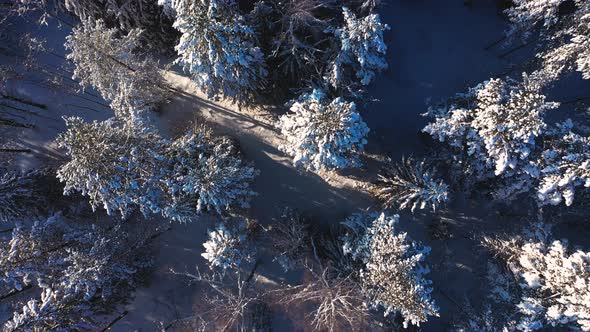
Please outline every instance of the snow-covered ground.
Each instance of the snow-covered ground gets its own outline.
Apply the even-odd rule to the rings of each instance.
[[[485,48],[503,35],[506,24],[498,14],[497,0],[472,1],[472,5],[466,6],[463,0],[431,1],[389,0],[380,10],[382,21],[392,27],[385,37],[389,49],[387,55],[390,69],[377,77],[368,90],[368,95],[376,100],[359,106],[361,113],[371,130],[367,152],[370,156],[385,154],[396,160],[403,155],[422,155],[426,150],[419,133],[427,121],[420,114],[426,111],[428,100],[437,101],[520,64],[525,49],[500,57],[507,50],[497,46],[490,49]],[[228,102],[207,100],[182,73],[172,71],[165,74],[169,83],[180,91],[152,119],[165,136],[178,135],[195,123],[206,122],[214,126],[216,131],[236,138],[246,159],[252,161],[260,172],[253,189],[258,193],[246,215],[265,225],[271,223],[284,206],[290,206],[312,217],[313,221],[324,228],[337,224],[352,212],[377,205],[364,189],[366,183],[374,174],[376,161],[367,159],[367,167],[360,172],[327,173],[322,176],[293,169],[290,158],[277,150],[282,141],[276,125],[278,114],[285,111],[274,107],[240,108]],[[466,298],[478,305],[486,291],[485,277],[487,256],[473,235],[486,232],[515,231],[519,220],[526,215],[505,215],[489,207],[487,203],[455,197],[447,210],[436,215],[421,213],[402,215],[401,224],[411,237],[433,247],[428,260],[434,285],[434,298],[440,307],[440,318],[432,317],[423,327],[425,331],[439,331],[448,329],[452,320],[462,313]],[[129,312],[112,327],[112,331],[153,331],[177,319],[189,316],[201,299],[198,285],[188,285],[186,280],[169,272],[171,268],[180,271],[191,271],[197,264],[204,268],[203,249],[207,228],[215,224],[215,217],[204,217],[199,221],[189,224],[175,224],[154,242],[157,252],[155,270],[145,285],[137,290],[134,297],[116,312]],[[20,132],[15,146],[31,149],[32,153],[16,155],[14,165],[23,169],[60,162],[61,155],[52,142],[56,135],[65,129],[61,116],[78,115],[88,120],[108,118],[111,111],[95,103],[69,95],[53,94],[32,85],[20,84],[11,87],[11,93],[49,106],[43,118],[32,118],[37,127]],[[63,54],[62,40],[69,28],[56,32],[52,27],[42,29],[57,53]],[[284,277],[275,265],[264,260],[257,273],[272,280],[280,280]],[[450,238],[432,237],[431,227],[441,220],[449,225]],[[296,329],[278,313],[273,323],[276,331]],[[61,59],[48,59],[55,64]]]

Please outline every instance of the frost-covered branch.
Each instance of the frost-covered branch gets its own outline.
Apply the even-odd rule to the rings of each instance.
[[[225,275],[214,274],[210,275],[201,273],[197,268],[196,273],[180,272],[172,271],[173,274],[185,277],[192,283],[197,282],[208,286],[209,292],[205,294],[201,303],[200,310],[194,315],[171,322],[168,326],[179,326],[186,325],[193,329],[210,326],[217,331],[227,331],[231,330],[244,331],[249,327],[255,326],[259,323],[260,316],[259,309],[265,305],[263,301],[265,293],[255,289],[255,285],[249,276],[245,276],[241,273]],[[250,274],[254,274],[254,269]]]
[[[575,188],[581,186],[585,188],[590,188],[590,137],[584,137],[571,131],[574,124],[570,120],[558,125],[557,128],[551,131],[546,143],[547,149],[543,151],[540,161],[540,184],[537,190],[537,199],[542,204],[551,204],[556,205],[565,200],[566,207],[573,204],[575,193]]]
[[[425,160],[416,162],[411,158],[404,158],[400,164],[393,164],[382,170],[375,185],[371,190],[377,198],[381,200],[386,208],[397,206],[401,209],[410,208],[413,213],[417,209],[423,209],[428,206],[435,210],[440,205],[444,204],[448,200],[449,190],[448,186],[441,180],[434,178],[435,170],[431,168],[427,165]]]
[[[42,207],[46,199],[47,193],[39,189],[43,187],[40,182],[47,174],[47,170],[33,170],[21,174],[7,171],[0,176],[0,221],[6,221],[34,216]]]
[[[365,303],[365,297],[359,284],[353,280],[351,276],[345,277],[335,277],[329,266],[315,268],[308,265],[306,271],[309,275],[307,280],[303,285],[289,286],[279,291],[284,294],[280,302],[285,305],[298,304],[312,304],[314,308],[310,316],[314,319],[310,323],[314,330],[323,331],[358,330],[369,325],[371,318],[368,308]]]
[[[303,217],[293,210],[286,208],[278,219],[274,221],[268,233],[273,252],[276,256],[273,260],[278,262],[285,272],[294,269],[296,264],[300,262],[308,251],[310,235],[308,228]]]

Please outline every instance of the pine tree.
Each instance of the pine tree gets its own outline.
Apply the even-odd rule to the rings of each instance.
[[[507,266],[508,280],[512,280],[511,292],[506,297],[511,308],[515,315],[515,322],[517,330],[528,331],[539,330],[550,326],[575,330],[590,331],[590,253],[579,250],[569,250],[567,241],[553,240],[549,229],[542,224],[535,226],[539,229],[521,236],[512,238],[484,238],[483,244],[494,253],[501,263]]]
[[[311,93],[302,94],[297,101],[292,101],[290,107],[291,113],[285,115],[280,118],[279,125],[286,142],[279,148],[294,158],[292,163],[296,166],[301,166],[309,170],[328,170],[360,166],[360,153],[363,151],[369,129],[356,111],[356,105],[352,102],[346,102],[341,98],[337,98],[330,101],[325,93],[321,90],[316,89]]]
[[[164,215],[176,220],[183,221],[195,213],[209,211],[221,214],[225,211],[235,208],[248,208],[250,199],[257,194],[250,188],[250,184],[259,173],[251,163],[243,161],[237,148],[233,141],[227,137],[215,137],[210,129],[202,126],[192,131],[189,131],[174,141],[167,147],[165,152],[168,163],[165,171],[168,197]],[[184,211],[191,211],[186,217]]]
[[[245,23],[244,19],[237,11],[236,4],[231,0],[184,0],[171,3],[177,16],[173,26],[182,34],[176,49],[179,56],[175,63],[181,64],[186,72],[191,73],[197,85],[211,97],[223,95],[235,101],[242,102],[264,87],[267,72],[263,54],[257,45],[256,35],[253,29]]]
[[[6,243],[0,242],[0,248],[4,247],[8,250],[0,250],[0,266],[3,272],[0,282],[18,289],[28,286],[38,287],[41,291],[40,299],[32,298],[25,302],[21,309],[15,309],[12,319],[4,324],[3,331],[83,330],[98,328],[89,317],[105,311],[116,302],[125,299],[130,289],[136,285],[139,274],[152,264],[146,246],[151,235],[146,232],[129,233],[122,229],[120,225],[108,228],[91,227],[69,223],[58,214],[47,219],[35,222],[29,230],[19,227],[14,231],[12,239]]]
[[[60,147],[65,148],[71,159],[58,170],[58,178],[65,183],[65,195],[77,190],[88,197],[93,208],[102,205],[109,215],[118,210],[124,218],[137,206],[144,215],[159,213],[175,221],[189,221],[198,214],[207,211],[222,213],[229,209],[247,207],[249,199],[256,194],[248,187],[258,173],[250,164],[243,162],[231,141],[227,137],[214,138],[208,129],[198,128],[185,134],[172,142],[159,136],[154,130],[118,120],[113,118],[103,122],[85,123],[81,118],[66,118],[68,130],[56,139]]]
[[[540,147],[535,143],[544,138],[548,130],[545,120],[546,112],[557,107],[558,103],[546,102],[546,97],[540,92],[546,83],[544,76],[537,73],[530,75],[523,74],[522,81],[492,79],[470,89],[468,93],[460,94],[448,105],[430,109],[427,115],[433,116],[435,120],[422,130],[449,147],[458,165],[462,165],[462,172],[468,177],[473,177],[475,183],[495,179],[499,185],[492,191],[496,199],[511,199],[520,193],[529,191],[536,186],[540,170],[537,163]]]
[[[384,308],[386,316],[392,313],[397,313],[402,316],[406,329],[409,324],[418,325],[428,320],[428,316],[438,316],[438,309],[430,295],[432,291],[431,281],[424,277],[430,270],[422,264],[425,257],[430,251],[430,247],[423,247],[407,238],[407,234],[397,230],[399,215],[388,216],[384,214],[368,213],[370,214],[354,214],[342,223],[348,232],[341,238],[344,253],[349,255],[362,266],[358,274],[363,291],[368,297],[370,306],[375,309]]]
[[[361,85],[366,86],[373,80],[377,72],[385,70],[388,66],[385,57],[387,47],[383,40],[383,33],[389,29],[389,25],[381,23],[379,15],[370,13],[367,17],[357,18],[355,14],[344,6],[343,10],[344,22],[344,26],[334,31],[335,36],[339,39],[340,48],[325,78],[331,86],[338,89],[346,88],[357,80]]]
[[[103,21],[85,21],[73,30],[71,35],[66,38],[65,48],[71,52],[66,57],[76,65],[73,77],[80,80],[81,87],[95,87],[106,100],[110,101],[112,107],[118,117],[135,121],[139,121],[138,116],[142,111],[152,109],[167,99],[169,93],[159,68],[158,62],[146,55],[138,53],[142,31],[138,29],[133,29],[126,35],[119,37],[116,29],[106,27]]]
[[[64,148],[71,160],[58,169],[57,176],[60,181],[65,183],[64,194],[69,194],[75,191],[81,192],[83,196],[88,196],[93,209],[102,205],[109,215],[118,210],[124,218],[138,205],[144,214],[150,212],[159,213],[164,207],[162,201],[164,190],[158,178],[160,160],[164,160],[163,151],[165,142],[153,131],[113,118],[103,122],[86,123],[80,118],[65,118],[68,130],[58,136],[57,142],[59,147]]]

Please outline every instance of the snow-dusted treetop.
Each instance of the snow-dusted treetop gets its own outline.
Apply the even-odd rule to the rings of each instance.
[[[508,37],[520,35],[526,38],[530,36],[536,27],[541,26],[542,47],[538,55],[543,61],[541,69],[550,80],[557,80],[565,72],[576,70],[582,73],[584,79],[590,79],[590,2],[583,0],[515,0],[513,6],[506,11],[512,24],[507,32]],[[562,10],[563,7],[572,7],[567,10]]]
[[[185,71],[191,73],[197,85],[211,97],[222,95],[240,102],[246,99],[251,94],[264,86],[267,73],[264,57],[260,49],[256,45],[256,36],[254,30],[246,24],[237,11],[236,4],[230,0],[180,0],[169,3],[176,13],[175,28],[180,31],[181,37],[176,49],[179,56],[176,62],[182,65]]]
[[[353,214],[343,224],[348,231],[341,239],[343,243],[343,251],[362,264],[362,268],[359,272],[361,285],[364,291],[370,300],[370,305],[376,308],[383,308],[386,315],[393,313],[399,313],[403,318],[405,328],[410,324],[417,325],[428,320],[428,316],[438,316],[438,309],[430,295],[432,291],[431,281],[424,277],[430,270],[421,263],[430,251],[430,247],[422,247],[418,244],[408,239],[407,234],[399,231],[396,227],[400,220],[398,215],[389,216],[383,213]]]
[[[524,330],[534,330],[542,328],[544,319],[550,325],[554,326],[567,325],[577,325],[582,331],[590,331],[590,253],[581,251],[567,252],[567,242],[555,241],[548,245],[540,243],[526,243],[520,249],[520,254],[517,262],[510,262],[511,270],[525,282],[520,284],[524,292],[518,307],[523,317],[519,323],[519,329]]]
[[[575,193],[575,187],[582,186],[586,188],[590,188],[590,137],[584,137],[572,131],[573,125],[570,119],[552,129],[546,139],[548,148],[543,151],[538,162],[540,170],[540,183],[537,190],[537,198],[540,203],[545,204],[551,204],[555,205],[565,201],[566,207],[573,204]]]
[[[250,164],[243,162],[236,148],[227,137],[215,138],[207,128],[198,128],[171,142],[161,137],[153,130],[112,118],[106,121],[87,123],[79,118],[66,118],[68,130],[56,139],[60,147],[65,148],[71,159],[58,170],[58,178],[65,183],[64,194],[79,191],[89,198],[93,209],[102,204],[109,214],[118,211],[125,217],[137,206],[143,214],[158,213],[177,221],[187,221],[200,212],[213,211],[220,213],[235,207],[247,207],[249,199],[256,194],[248,186],[258,173]]]
[[[286,142],[278,148],[294,158],[292,163],[296,166],[301,166],[309,170],[336,169],[359,166],[361,162],[359,153],[363,151],[369,129],[356,110],[356,105],[352,102],[347,102],[340,98],[330,100],[324,91],[316,89],[311,93],[306,93],[300,96],[298,100],[291,102],[290,107],[291,113],[281,116],[279,126]]]
[[[471,158],[483,164],[485,168],[493,168],[495,175],[501,175],[510,169],[514,169],[520,164],[526,164],[531,151],[535,146],[535,139],[542,134],[546,127],[543,118],[545,111],[558,107],[558,103],[545,102],[545,96],[540,93],[541,86],[535,80],[523,73],[523,82],[518,82],[511,80],[492,79],[480,84],[462,96],[466,103],[466,108],[453,104],[449,110],[431,110],[430,114],[435,115],[435,121],[425,127],[423,131],[428,133],[441,142],[446,142],[456,148],[466,149]],[[484,169],[477,169],[473,172],[487,171]]]
[[[508,36],[515,34],[522,34],[525,38],[530,36],[532,30],[539,22],[546,29],[556,24],[559,18],[559,6],[567,0],[513,0],[513,6],[505,11],[506,12],[512,24],[507,32]]]
[[[241,266],[243,262],[250,260],[252,255],[251,249],[247,246],[246,223],[242,220],[232,222],[233,226],[229,224],[220,223],[214,230],[208,230],[209,238],[203,245],[206,251],[201,254],[209,263],[211,269],[220,269],[222,274],[227,270],[237,268]]]
[[[507,270],[515,279],[508,277],[506,280],[508,284],[515,283],[509,287],[503,286],[499,290],[502,294],[503,301],[508,301],[510,308],[514,313],[515,325],[518,330],[527,331],[539,330],[551,326],[560,329],[590,331],[590,253],[579,250],[568,249],[568,241],[552,240],[550,229],[543,224],[536,224],[536,228],[521,237],[492,239],[485,237],[483,244],[490,249],[500,261],[507,266]]]
[[[549,45],[554,46],[543,52],[539,56],[543,61],[543,70],[550,76],[556,79],[563,73],[575,70],[581,73],[584,79],[590,79],[590,2],[586,1],[576,1],[576,11],[572,14],[563,19],[563,23],[560,28],[551,35]]]
[[[175,220],[183,221],[185,213],[189,219],[195,212],[214,211],[220,214],[234,208],[248,208],[250,199],[257,194],[250,188],[250,184],[259,173],[251,163],[243,161],[234,141],[227,137],[215,137],[210,129],[203,127],[197,127],[178,138],[168,145],[164,153],[167,159],[165,182],[167,186],[167,206],[163,213]]]
[[[334,31],[335,35],[339,40],[340,45],[340,49],[335,58],[326,79],[334,88],[345,88],[354,80],[351,73],[346,70],[351,70],[358,81],[363,85],[367,85],[374,79],[376,72],[387,69],[388,65],[385,56],[387,48],[383,40],[383,33],[389,29],[389,25],[381,23],[379,15],[375,14],[370,14],[362,18],[358,18],[348,8],[344,7],[343,12],[345,25]]]
[[[514,198],[516,194],[529,191],[535,188],[537,201],[541,204],[559,204],[564,197],[566,205],[572,205],[575,187],[590,187],[589,172],[590,156],[587,143],[589,139],[573,132],[571,120],[561,124],[548,125],[545,121],[545,115],[548,110],[558,107],[557,103],[546,102],[540,90],[547,82],[542,74],[537,72],[530,76],[524,75],[522,82],[494,79],[482,83],[465,94],[459,94],[450,105],[437,108],[431,108],[427,114],[433,116],[435,120],[422,130],[437,140],[449,145],[456,160],[455,164],[462,165],[462,176],[472,177],[477,181],[497,179],[499,184],[493,193],[498,198],[505,199]],[[538,145],[537,141],[543,141],[543,146]]]
[[[118,30],[107,28],[103,22],[99,20],[94,22],[86,21],[73,29],[72,34],[66,37],[65,48],[71,52],[66,57],[73,61],[76,67],[74,71],[73,77],[80,80],[80,84],[84,87],[94,87],[109,101],[117,116],[126,119],[134,120],[141,111],[152,108],[166,99],[168,94],[165,82],[160,72],[158,62],[148,56],[141,56],[137,53],[140,47],[140,40],[141,30],[133,29],[128,34],[120,36]]]

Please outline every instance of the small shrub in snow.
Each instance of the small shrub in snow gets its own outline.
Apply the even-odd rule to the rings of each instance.
[[[371,321],[370,313],[365,303],[365,297],[359,285],[351,276],[343,277],[334,276],[330,267],[322,267],[321,265],[317,268],[306,266],[307,274],[306,281],[301,285],[287,287],[280,292],[285,294],[280,303],[287,305],[296,304],[312,304],[314,309],[310,314],[312,320],[310,324],[315,331],[340,331],[345,330],[358,331],[368,327]]]
[[[269,236],[273,252],[276,256],[273,260],[278,262],[285,272],[294,269],[296,265],[304,256],[308,249],[310,238],[308,228],[303,217],[293,210],[286,208],[278,219],[274,221],[269,232]]]
[[[137,206],[144,215],[158,213],[177,221],[188,221],[197,214],[206,211],[214,211],[221,213],[233,207],[246,207],[249,199],[256,194],[248,188],[258,171],[243,161],[228,138],[214,138],[209,130],[203,128],[189,132],[172,142],[168,141],[149,129],[113,119],[102,122],[85,123],[80,118],[69,118],[65,120],[69,129],[58,137],[58,145],[66,150],[71,159],[58,170],[58,178],[65,183],[65,195],[77,190],[89,198],[93,209],[102,204],[109,214],[118,211],[125,217]]]
[[[355,214],[342,223],[348,231],[342,238],[344,252],[362,265],[359,275],[360,281],[363,291],[368,297],[370,306],[377,309],[383,308],[386,316],[392,313],[401,314],[406,328],[409,324],[417,325],[428,320],[428,316],[438,316],[438,309],[431,297],[431,281],[424,277],[429,272],[428,268],[422,265],[424,258],[429,252],[431,248],[423,247],[408,239],[406,234],[395,229],[399,220],[399,215],[389,216],[383,214],[370,213],[368,214]]]
[[[438,180],[434,178],[435,170],[430,168],[426,165],[426,161],[417,162],[410,158],[402,160],[400,164],[391,165],[381,171],[377,181],[372,191],[377,198],[381,200],[386,208],[390,208],[397,205],[400,209],[411,208],[412,213],[417,209],[423,209],[428,206],[435,210],[439,205],[444,204],[448,200],[449,188],[442,180]]]
[[[214,230],[209,230],[209,239],[203,244],[205,251],[202,255],[208,262],[212,269],[218,269],[224,272],[229,269],[234,269],[240,267],[244,261],[250,261],[251,253],[247,245],[247,239],[244,222],[240,222],[234,227],[220,223]]]
[[[334,32],[340,43],[340,49],[332,65],[326,78],[330,85],[336,88],[348,87],[349,84],[355,80],[352,76],[353,74],[362,85],[367,85],[374,79],[376,72],[387,69],[387,62],[385,58],[387,47],[383,40],[383,33],[389,29],[389,25],[381,23],[379,15],[373,14],[360,18],[344,6],[343,11],[345,25]]]
[[[590,253],[579,250],[575,251],[568,250],[566,242],[557,240],[552,242],[549,238],[535,238],[528,240],[520,238],[513,239],[486,239],[486,245],[494,251],[499,259],[507,265],[511,274],[517,278],[517,292],[514,296],[513,306],[517,316],[517,329],[525,331],[538,330],[549,326],[565,328],[571,328],[577,330],[590,331]]]
[[[211,97],[222,95],[240,102],[244,101],[250,95],[264,86],[267,73],[264,56],[256,44],[256,36],[253,29],[247,25],[237,11],[236,4],[231,0],[187,0],[173,2],[176,19],[173,26],[182,34],[176,49],[179,56],[176,62],[182,65],[185,71],[191,73],[197,85]]]
[[[356,105],[352,102],[346,102],[341,97],[330,101],[324,92],[316,89],[310,94],[303,94],[298,100],[291,103],[290,113],[280,117],[279,126],[287,142],[278,148],[294,158],[292,163],[296,166],[302,166],[309,170],[326,170],[356,167],[361,164],[359,153],[363,151],[369,129],[356,111]]]
[[[169,95],[157,61],[148,56],[137,54],[140,44],[141,29],[133,29],[127,34],[120,37],[117,30],[107,28],[103,21],[85,21],[79,26],[74,28],[71,35],[66,38],[65,48],[71,52],[66,57],[76,65],[73,77],[80,80],[80,84],[84,87],[95,87],[105,99],[111,102],[111,106],[117,116],[128,119],[135,119],[137,113],[154,107],[165,100]]]

